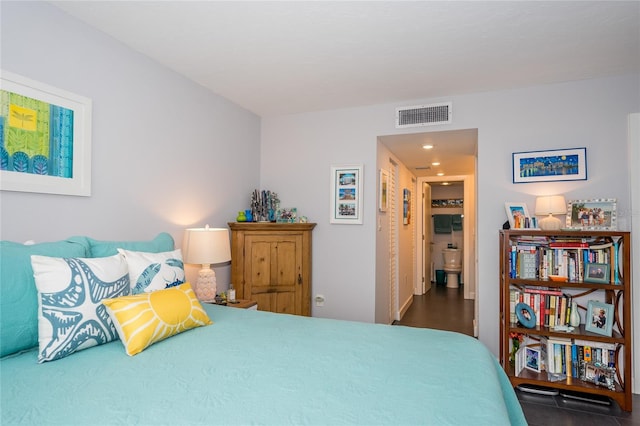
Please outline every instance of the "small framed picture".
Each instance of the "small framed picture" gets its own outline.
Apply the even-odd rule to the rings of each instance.
[[[388,209],[388,194],[389,176],[389,172],[384,169],[380,169],[379,182],[379,212],[386,212]]]
[[[586,230],[617,230],[617,206],[616,199],[591,199],[587,200],[569,200],[565,224],[567,228]]]
[[[585,267],[584,282],[606,283],[610,283],[610,265],[601,263],[586,263]]]
[[[589,300],[585,321],[585,330],[610,337],[612,335],[613,313],[614,305],[593,300]]]
[[[540,358],[540,350],[536,348],[530,347],[525,347],[525,367],[530,370],[534,371],[539,372],[541,371]]]
[[[528,328],[534,328],[536,324],[536,315],[533,309],[527,304],[520,302],[515,307],[515,311],[516,317],[518,321],[523,327]]]
[[[516,229],[531,228],[530,222],[531,218],[529,215],[527,207],[525,203],[505,202],[505,209],[509,222],[511,229]]]
[[[276,213],[276,223],[295,223],[297,220],[297,208],[279,208]]]

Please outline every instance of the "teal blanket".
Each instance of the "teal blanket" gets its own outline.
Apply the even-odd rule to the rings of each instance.
[[[81,351],[58,361],[38,364],[35,350],[0,360],[1,400],[0,424],[131,425],[238,425],[242,424],[275,425],[295,424],[326,425],[354,424],[367,425],[525,425],[526,421],[511,385],[492,354],[477,340],[461,334],[442,331],[292,316],[209,305],[204,305],[215,324],[185,332],[154,345],[134,357],[128,357],[119,341]]]

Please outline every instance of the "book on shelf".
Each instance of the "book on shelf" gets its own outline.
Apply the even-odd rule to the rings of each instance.
[[[541,356],[547,372],[568,377],[578,378],[582,377],[582,373],[581,369],[584,363],[590,363],[597,366],[602,366],[612,368],[616,368],[616,345],[612,343],[602,342],[597,342],[581,339],[577,339],[554,337],[541,337],[540,342]]]

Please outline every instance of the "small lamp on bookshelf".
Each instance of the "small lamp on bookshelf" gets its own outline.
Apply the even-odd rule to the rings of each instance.
[[[551,196],[541,196],[536,198],[535,214],[539,216],[547,216],[539,220],[539,227],[543,230],[560,230],[562,225],[561,220],[552,216],[555,215],[566,214],[567,209],[565,197],[561,195],[555,195]]]

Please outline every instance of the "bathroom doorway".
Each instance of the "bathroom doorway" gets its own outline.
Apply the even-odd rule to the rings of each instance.
[[[461,302],[477,307],[475,278],[477,269],[476,240],[476,199],[477,129],[463,129],[463,130],[429,132],[378,137],[380,142],[392,153],[392,157],[397,161],[415,177],[413,191],[415,195],[414,264],[414,274],[413,300],[419,302],[405,310],[405,314],[422,306],[421,299],[438,289],[433,266],[436,257],[442,257],[442,253],[431,245],[432,232],[427,226],[433,223],[429,210],[431,198],[427,191],[435,185],[440,185],[447,180],[463,186],[463,220],[463,257],[462,285],[459,291]],[[477,335],[476,308],[473,308],[472,323],[473,335]],[[392,233],[388,238],[395,238]],[[401,319],[395,323],[403,323]],[[426,149],[433,146],[433,150]]]

